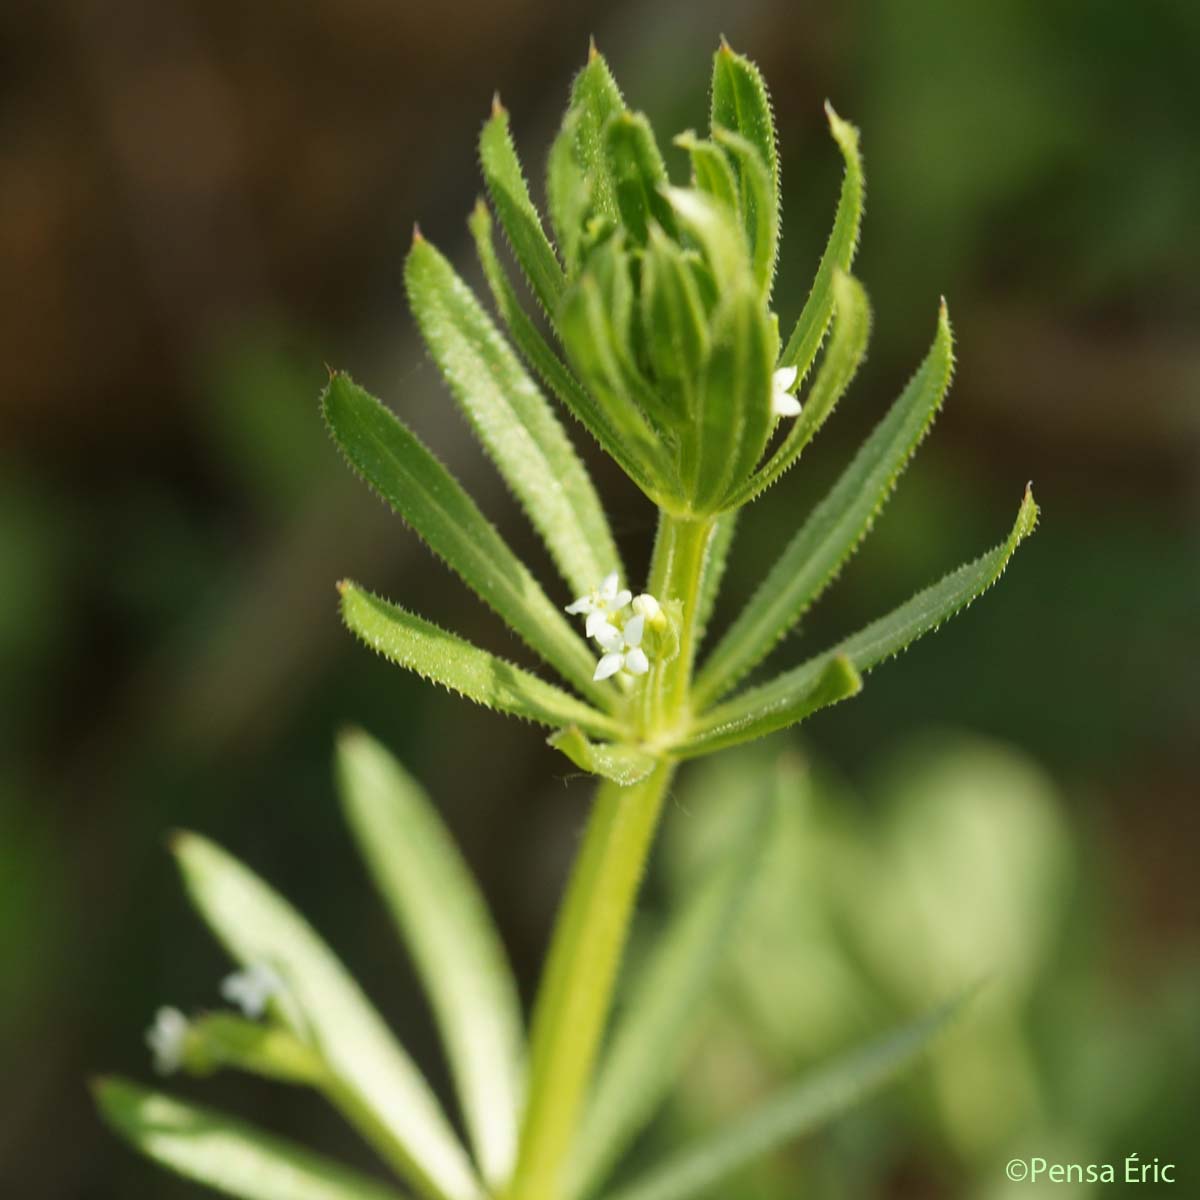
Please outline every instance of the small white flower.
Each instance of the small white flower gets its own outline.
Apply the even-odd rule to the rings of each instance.
[[[598,662],[593,678],[597,681],[607,679],[623,669],[636,677],[645,674],[649,669],[648,658],[640,646],[644,631],[645,617],[639,614],[629,619],[621,630],[607,623],[597,629],[595,636],[605,653]]]
[[[146,1031],[145,1040],[153,1055],[155,1069],[159,1074],[168,1075],[178,1070],[181,1065],[187,1036],[190,1028],[189,1020],[178,1008],[164,1006],[158,1009],[153,1025]]]
[[[631,602],[632,596],[631,590],[619,588],[619,578],[617,572],[613,572],[606,576],[598,588],[594,589],[589,595],[579,598],[566,607],[565,611],[573,615],[586,614],[585,633],[587,637],[594,637],[598,628],[602,625],[611,623],[611,618]]]
[[[247,1017],[256,1019],[262,1016],[270,999],[283,990],[283,985],[275,971],[265,963],[255,962],[244,969],[231,974],[224,979],[221,985],[221,994],[226,1000],[240,1008]]]
[[[789,391],[795,384],[798,373],[797,367],[793,366],[776,370],[772,377],[772,412],[778,416],[789,417],[798,415],[801,411],[801,402]]]
[[[653,623],[661,611],[661,606],[655,597],[648,593],[642,593],[632,600],[632,610],[636,615],[644,617],[648,623]]]

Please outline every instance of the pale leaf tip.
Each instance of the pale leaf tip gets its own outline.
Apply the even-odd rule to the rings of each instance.
[[[598,49],[594,35],[589,35],[588,60],[589,64],[593,62],[600,57],[600,53]]]
[[[345,596],[353,587],[352,581],[345,579],[341,579],[336,582],[335,587],[340,596]]]
[[[425,240],[418,223],[414,221],[412,233],[412,244],[414,247],[424,242]]]
[[[719,44],[718,53],[728,57],[734,56],[735,52],[723,32],[719,37]]]
[[[507,115],[507,111],[503,104],[498,90],[493,93],[491,105],[491,114],[492,118],[501,118]]]

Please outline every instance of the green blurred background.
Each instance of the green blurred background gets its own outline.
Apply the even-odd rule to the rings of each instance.
[[[798,310],[832,216],[840,168],[820,110],[826,96],[862,129],[869,202],[858,268],[877,310],[870,362],[804,466],[745,519],[722,610],[727,617],[923,355],[944,292],[959,335],[959,370],[947,409],[866,547],[779,659],[792,662],[1001,538],[1031,477],[1044,521],[999,588],[945,630],[870,678],[864,695],[744,759],[683,774],[648,890],[634,955],[746,788],[789,763],[770,855],[709,1007],[681,1095],[638,1151],[672,1144],[799,1069],[991,972],[984,1000],[918,1079],[728,1187],[728,1198],[1036,1195],[1002,1179],[1010,1154],[1074,1161],[1175,1158],[1182,1194],[1200,1194],[1200,908],[1196,883],[1200,518],[1200,6],[1180,0],[979,3],[478,3],[14,0],[0,11],[0,1195],[56,1198],[194,1194],[119,1147],[94,1119],[83,1081],[93,1071],[151,1075],[141,1036],[157,1004],[212,1005],[225,962],[185,904],[163,844],[171,827],[194,827],[220,840],[293,898],[337,946],[440,1087],[445,1078],[414,981],[339,821],[328,766],[334,731],[352,721],[382,737],[432,790],[482,880],[529,995],[589,792],[534,732],[425,688],[353,644],[337,620],[333,580],[352,574],[487,646],[520,654],[488,615],[342,468],[315,410],[326,362],[347,368],[425,433],[536,568],[545,558],[442,391],[404,307],[400,268],[414,219],[474,279],[463,223],[478,190],[473,139],[498,87],[535,177],[591,32],[662,135],[705,123],[709,56],[720,32],[760,63],[772,88],[782,144],[785,220],[778,300],[785,319]],[[370,1167],[369,1155],[308,1096],[226,1078],[177,1086]],[[596,463],[628,562],[645,564],[651,513],[612,468]]]

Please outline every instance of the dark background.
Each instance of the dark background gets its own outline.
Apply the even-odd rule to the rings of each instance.
[[[0,1194],[28,1198],[191,1194],[121,1148],[97,1123],[84,1084],[94,1071],[150,1076],[141,1034],[157,1004],[211,1005],[225,962],[187,908],[163,843],[178,825],[211,834],[284,890],[334,943],[440,1086],[444,1078],[419,995],[339,820],[328,765],[335,730],[358,722],[389,743],[437,797],[495,908],[528,996],[589,793],[532,729],[466,706],[390,668],[353,643],[337,621],[333,580],[351,574],[484,645],[520,656],[493,620],[343,468],[316,414],[326,363],[350,370],[424,432],[535,568],[545,560],[419,348],[403,297],[401,267],[414,219],[474,279],[464,223],[479,187],[473,142],[498,87],[534,179],[592,32],[633,105],[649,112],[661,136],[705,123],[709,57],[721,32],[760,64],[772,89],[782,152],[785,224],[777,300],[786,326],[800,306],[831,220],[841,168],[820,108],[826,96],[862,130],[869,200],[857,269],[877,314],[870,361],[805,466],[745,518],[723,610],[728,615],[924,354],[943,292],[955,322],[960,361],[949,405],[869,543],[781,660],[849,630],[1003,536],[1032,477],[1044,522],[997,590],[943,632],[871,678],[862,698],[814,721],[796,743],[856,781],[893,748],[933,727],[983,735],[1040,766],[1072,833],[1090,983],[1119,1012],[1196,968],[1200,918],[1196,890],[1199,603],[1200,6],[1183,2],[655,3],[308,2],[16,2],[0,10]],[[227,1078],[177,1086],[361,1162],[366,1156],[310,1097]],[[1001,1174],[945,1140],[931,1120],[904,1168],[862,1184],[859,1196],[983,1195]],[[1191,1058],[1149,1087],[1156,1130],[1195,1116],[1198,985],[1182,1001]],[[595,463],[628,562],[645,564],[652,514],[610,466]],[[1115,1063],[1107,1087],[1146,1063]]]

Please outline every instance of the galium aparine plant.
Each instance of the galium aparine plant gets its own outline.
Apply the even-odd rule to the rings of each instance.
[[[321,403],[330,432],[351,466],[561,680],[557,683],[491,654],[350,580],[338,585],[348,629],[385,658],[480,704],[549,728],[551,744],[599,781],[589,823],[557,922],[527,1034],[508,960],[478,889],[426,796],[381,745],[356,732],[339,743],[336,776],[349,824],[414,961],[444,1041],[466,1137],[463,1141],[416,1066],[330,950],[290,906],[244,866],[198,835],[180,834],[173,843],[191,899],[240,967],[222,986],[233,1007],[193,1016],[162,1008],[147,1038],[161,1072],[239,1069],[321,1091],[397,1175],[402,1192],[226,1116],[116,1079],[97,1083],[99,1107],[117,1130],[158,1162],[230,1196],[342,1200],[417,1195],[433,1200],[677,1200],[704,1192],[749,1159],[826,1119],[909,1062],[946,1018],[951,1005],[794,1085],[736,1123],[614,1190],[609,1173],[672,1087],[689,1021],[753,868],[761,831],[751,822],[709,886],[651,953],[644,986],[603,1040],[627,929],[668,786],[679,763],[782,730],[860,691],[863,675],[967,605],[997,579],[1038,515],[1028,489],[1006,540],[843,642],[764,682],[744,682],[829,585],[861,541],[941,406],[954,368],[951,329],[943,302],[928,353],[898,398],[713,646],[704,641],[737,525],[798,460],[852,381],[866,349],[871,317],[865,290],[851,274],[865,191],[857,130],[826,106],[829,129],[846,166],[832,231],[807,300],[785,339],[771,299],[781,240],[780,167],[769,96],[756,66],[723,43],[714,55],[709,132],[674,138],[689,178],[674,181],[648,119],[627,106],[603,57],[593,49],[575,84],[546,168],[547,222],[534,206],[499,98],[482,130],[479,152],[487,193],[468,220],[497,321],[434,246],[416,232],[404,276],[420,332],[466,419],[543,539],[562,579],[543,587],[441,462],[399,418],[341,372],[332,374]],[[658,528],[648,575],[635,578],[621,559],[600,499],[567,431],[595,440],[657,509]],[[498,224],[533,302],[527,309],[495,248]]]

